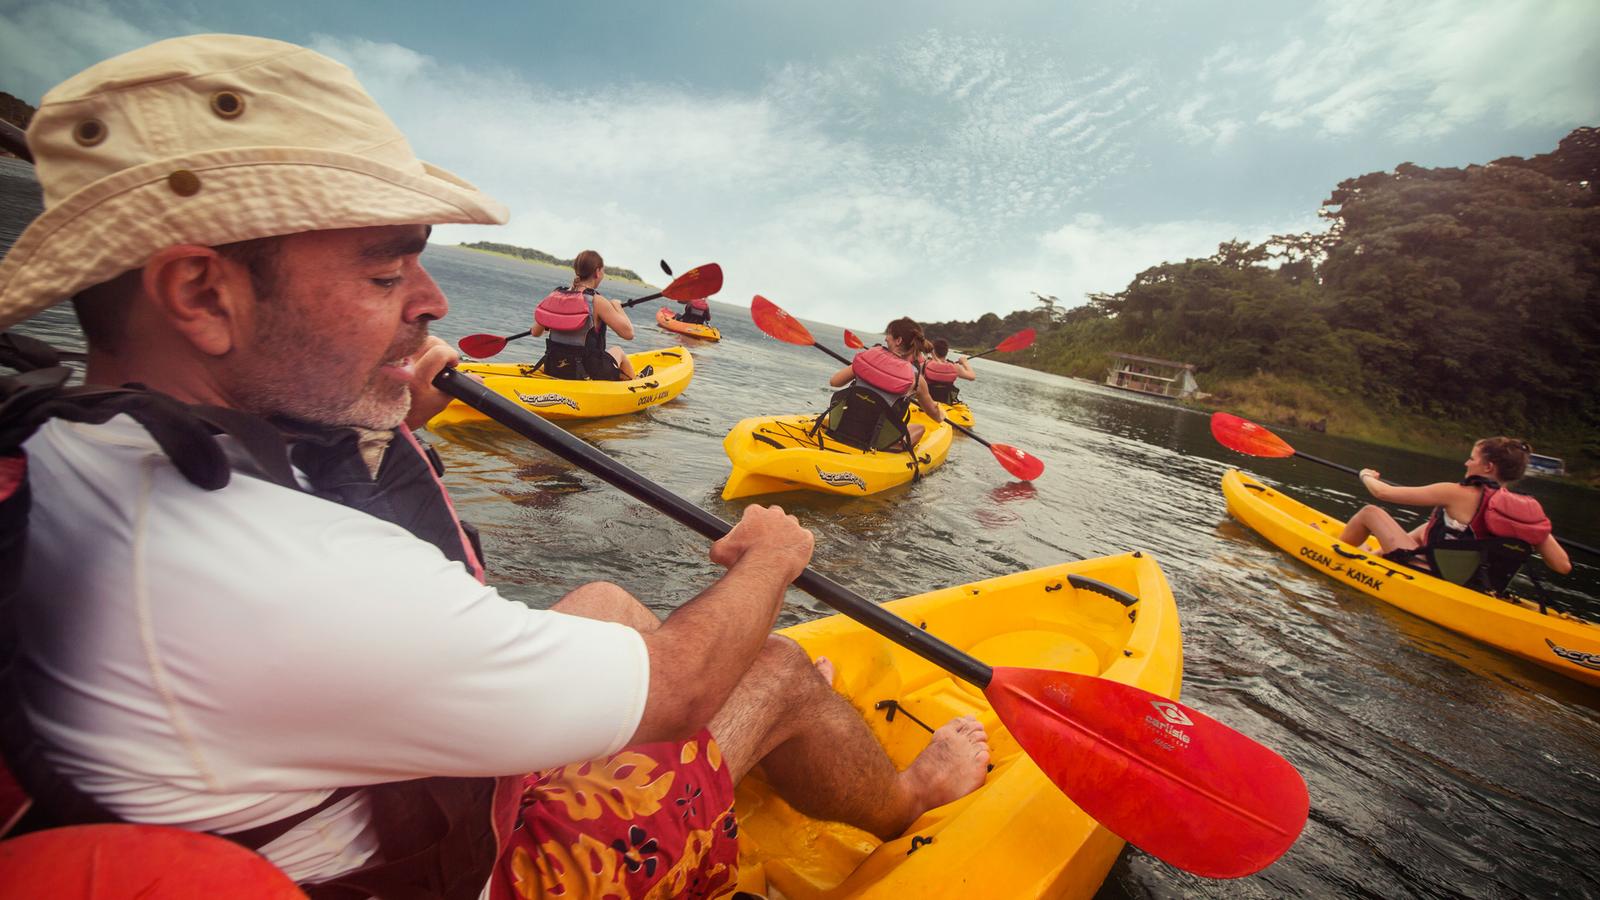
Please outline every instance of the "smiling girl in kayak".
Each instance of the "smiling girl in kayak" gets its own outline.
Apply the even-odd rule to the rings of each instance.
[[[608,325],[624,341],[634,337],[633,327],[622,305],[597,293],[598,286],[604,277],[604,264],[599,252],[585,249],[573,262],[575,277],[570,288],[558,288],[546,296],[536,308],[531,332],[534,337],[548,334],[543,364],[545,372],[555,378],[574,380],[633,380],[636,376],[630,361],[620,348],[607,348],[605,338]]]
[[[943,422],[943,414],[932,398],[916,363],[925,341],[920,326],[910,318],[903,317],[888,324],[884,343],[858,352],[850,365],[838,370],[830,379],[830,386],[844,389],[835,394],[824,418],[824,428],[831,437],[858,448],[879,450],[898,449],[912,450],[922,438],[923,425],[907,423],[911,401],[915,399],[933,421]]]
[[[1496,436],[1476,442],[1465,464],[1465,476],[1460,483],[1443,482],[1415,488],[1382,483],[1376,470],[1364,469],[1358,474],[1363,485],[1378,500],[1407,505],[1435,507],[1427,522],[1407,533],[1385,509],[1368,504],[1348,521],[1339,539],[1344,543],[1359,547],[1369,535],[1377,538],[1386,556],[1406,563],[1430,548],[1498,538],[1514,538],[1531,546],[1554,572],[1565,574],[1572,569],[1567,553],[1551,533],[1549,521],[1536,500],[1501,488],[1524,475],[1531,449],[1524,440]]]

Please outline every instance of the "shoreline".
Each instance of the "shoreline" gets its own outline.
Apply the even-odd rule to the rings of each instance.
[[[458,244],[442,244],[438,245],[467,251],[483,253],[513,260],[527,264],[535,265],[569,274],[571,270],[565,267],[550,264],[520,256],[482,248],[472,247],[457,243]],[[653,290],[660,290],[657,286],[639,279],[628,278],[607,273],[606,279],[640,286]]]
[[[1493,427],[1471,422],[1444,422],[1421,413],[1381,411],[1355,397],[1327,392],[1313,383],[1267,374],[1260,374],[1242,379],[1215,379],[1201,388],[1211,396],[1203,400],[1171,400],[1182,407],[1204,413],[1224,411],[1274,427],[1305,428],[1310,421],[1326,420],[1327,435],[1389,449],[1403,450],[1441,459],[1456,458],[1439,448],[1467,448],[1477,439],[1496,432]],[[1539,477],[1600,491],[1600,471],[1572,466],[1580,458],[1576,440],[1558,433],[1540,438],[1528,437],[1537,452],[1562,457],[1568,462],[1568,475]],[[996,362],[1070,378],[1079,378],[1103,387],[1104,372],[1097,378],[994,358]]]

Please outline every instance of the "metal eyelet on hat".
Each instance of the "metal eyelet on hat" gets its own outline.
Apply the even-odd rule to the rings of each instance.
[[[87,119],[78,123],[73,130],[73,137],[76,142],[85,147],[95,146],[103,141],[107,135],[107,129],[103,122],[97,119]]]
[[[169,174],[167,181],[171,190],[180,196],[186,197],[191,196],[199,192],[201,185],[199,177],[191,171],[186,169],[178,169]]]
[[[244,99],[239,93],[231,90],[221,90],[212,94],[210,101],[211,109],[220,117],[226,119],[236,118],[242,114],[245,106]]]

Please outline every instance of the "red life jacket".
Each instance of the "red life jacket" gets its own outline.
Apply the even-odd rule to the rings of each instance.
[[[1501,488],[1493,481],[1482,484],[1484,495],[1469,526],[1477,538],[1508,537],[1523,541],[1536,547],[1552,533],[1553,527],[1539,502],[1533,497]]]
[[[946,360],[937,358],[930,358],[924,365],[922,371],[929,382],[939,384],[954,384],[961,371],[959,366]]]
[[[908,396],[916,384],[917,368],[910,362],[896,355],[881,345],[876,345],[858,353],[852,360],[851,367],[855,378],[867,385],[893,397]]]
[[[549,293],[536,307],[534,315],[535,322],[550,330],[549,340],[563,344],[583,345],[587,338],[587,332],[593,328],[596,319],[590,290],[576,291],[569,288],[557,288]]]
[[[1478,506],[1468,526],[1472,537],[1481,540],[1496,538],[1512,538],[1536,547],[1551,534],[1553,527],[1539,502],[1533,497],[1503,489],[1496,481],[1480,476],[1472,476],[1463,481],[1463,485],[1480,487],[1482,491]],[[1430,518],[1423,543],[1434,544],[1452,539],[1443,525],[1442,507],[1436,509]]]

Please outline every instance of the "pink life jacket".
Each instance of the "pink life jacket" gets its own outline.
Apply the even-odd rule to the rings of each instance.
[[[709,311],[709,305],[706,299],[700,298],[699,299],[683,300],[678,302],[685,304],[686,308],[704,312]]]
[[[1482,485],[1484,496],[1470,524],[1473,534],[1479,538],[1508,537],[1523,541],[1536,547],[1552,533],[1553,527],[1539,502],[1533,497],[1503,489],[1491,481]]]
[[[948,361],[934,357],[930,357],[923,367],[922,372],[929,382],[941,384],[953,384],[959,376],[961,370],[957,365]]]
[[[568,288],[557,288],[548,294],[536,307],[534,315],[535,322],[550,330],[552,339],[564,343],[582,344],[595,319],[593,307],[588,291],[575,291]]]
[[[855,378],[884,393],[897,397],[908,395],[914,387],[917,373],[916,367],[910,362],[896,355],[881,345],[876,345],[858,353],[852,360],[851,367]]]

